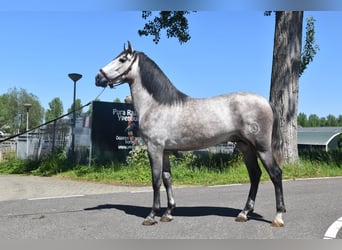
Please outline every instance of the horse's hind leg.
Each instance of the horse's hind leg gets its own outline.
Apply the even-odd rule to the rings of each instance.
[[[249,193],[246,204],[244,208],[239,214],[236,218],[235,220],[239,222],[245,222],[249,219],[247,217],[248,213],[253,211],[256,197],[259,183],[260,181],[261,172],[260,168],[258,164],[257,157],[255,151],[248,145],[242,142],[241,141],[238,145],[239,150],[242,152],[244,160],[245,163],[249,174],[250,182],[250,188]]]
[[[275,191],[276,203],[276,211],[277,211],[275,219],[272,222],[272,226],[279,227],[285,226],[284,225],[284,223],[282,219],[282,215],[285,211],[286,212],[283,195],[282,180],[282,171],[281,169],[276,162],[271,151],[268,151],[264,152],[258,152],[259,156],[263,163],[269,175],[274,186]]]
[[[173,220],[172,213],[175,208],[175,202],[173,194],[172,185],[172,178],[170,165],[169,158],[169,152],[164,152],[163,161],[163,171],[162,175],[163,181],[166,191],[167,194],[168,206],[165,212],[162,216],[160,220],[162,222],[168,222]]]

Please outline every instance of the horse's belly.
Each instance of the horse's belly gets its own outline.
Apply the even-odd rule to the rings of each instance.
[[[193,150],[206,148],[219,144],[223,142],[227,142],[231,137],[232,139],[232,134],[219,134],[208,137],[209,136],[203,136],[196,134],[192,134],[178,138],[170,138],[165,141],[165,149],[176,150]]]

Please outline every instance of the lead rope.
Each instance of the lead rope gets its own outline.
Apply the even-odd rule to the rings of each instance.
[[[104,87],[101,91],[92,101],[94,101],[100,97],[103,93],[107,87],[108,86]]]
[[[23,132],[13,135],[3,139],[0,139],[0,143],[2,143],[9,140],[22,135],[26,133],[28,133],[46,125],[53,122],[65,117],[71,114],[72,114],[73,111],[72,111],[63,115],[51,120],[44,123],[40,125]],[[92,102],[99,98],[103,93],[107,87],[106,85],[101,91],[94,99],[81,107],[78,109],[74,111],[77,111],[83,109],[83,108],[92,104]]]
[[[79,110],[85,107],[85,106],[92,105],[93,102],[97,100],[95,99],[98,99],[103,93],[107,87],[107,86],[103,88],[100,92],[93,100],[89,101],[86,105],[82,106]],[[75,111],[77,111],[76,109]]]

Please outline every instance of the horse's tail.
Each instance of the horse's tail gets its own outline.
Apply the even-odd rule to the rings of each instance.
[[[283,161],[283,155],[282,151],[283,145],[283,138],[280,129],[280,124],[279,115],[277,111],[271,103],[271,105],[273,112],[273,120],[272,139],[272,143],[271,141],[273,156],[280,167],[282,165]]]

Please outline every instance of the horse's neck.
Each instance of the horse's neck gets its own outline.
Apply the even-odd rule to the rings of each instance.
[[[140,118],[147,112],[151,111],[152,107],[157,107],[161,105],[168,105],[168,106],[181,104],[187,101],[189,97],[178,90],[174,87],[170,81],[166,76],[153,61],[148,58],[143,54],[139,54],[137,62],[131,71],[131,77],[132,81],[130,84],[131,93],[134,103],[135,108]]]
[[[141,79],[139,77],[134,80],[134,82],[130,84],[130,88],[132,97],[135,110],[140,118],[150,109],[153,102],[155,102],[153,98],[149,92],[143,87],[141,83]]]
[[[166,105],[171,105],[180,103],[186,100],[188,96],[178,90],[171,82],[168,78],[156,64],[144,54],[140,52],[138,63],[139,67],[137,69],[136,75],[140,78],[140,82],[142,87],[148,92],[149,96],[153,96],[154,100],[159,104]]]

